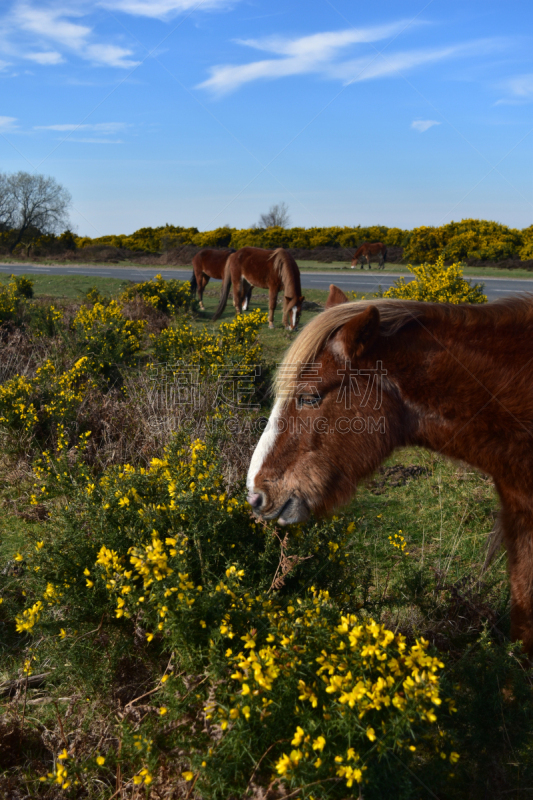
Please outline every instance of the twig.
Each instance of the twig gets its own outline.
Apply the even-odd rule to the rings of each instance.
[[[284,587],[285,579],[298,564],[313,557],[312,555],[305,557],[295,555],[291,556],[286,556],[285,551],[288,539],[288,532],[282,540],[276,530],[272,532],[277,538],[280,544],[280,559],[275,574],[268,592],[269,593],[274,590]]]
[[[274,746],[281,743],[289,741],[288,739],[282,739],[275,742],[271,745],[268,748],[256,764],[253,771],[247,786],[245,793],[246,794],[249,790],[257,772],[263,760]]]
[[[59,724],[61,734],[65,747],[68,748],[68,740],[67,740],[65,735],[63,726],[59,711],[59,709],[56,701],[54,700],[54,704],[56,708],[57,717]]]
[[[284,796],[283,800],[287,800],[292,797],[296,795],[304,790],[309,788],[315,785],[328,782],[338,782],[342,779],[338,778],[325,778],[327,779],[318,780],[299,788],[295,790],[289,794]]]
[[[117,756],[118,756],[117,761],[116,786],[117,790],[113,796],[113,797],[117,796],[119,792],[122,794],[122,786],[121,771],[120,758],[122,746],[122,739],[120,739],[119,744]]]
[[[199,771],[194,778],[193,782],[192,783],[186,796],[185,800],[189,800],[190,797],[194,789],[194,787],[196,783],[199,776]]]
[[[28,675],[27,673],[26,678],[24,690],[24,700],[22,717],[21,730],[21,735],[22,735],[24,728],[25,717],[26,705],[27,697],[28,679]]]

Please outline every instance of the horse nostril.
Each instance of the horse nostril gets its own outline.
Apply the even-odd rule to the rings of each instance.
[[[263,495],[260,493],[249,493],[247,500],[250,505],[251,505],[253,509],[258,510],[262,506],[263,502]]]

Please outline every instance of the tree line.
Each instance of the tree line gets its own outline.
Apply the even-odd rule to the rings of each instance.
[[[466,219],[440,226],[422,226],[409,230],[381,225],[365,226],[289,227],[289,209],[285,203],[274,204],[251,228],[239,229],[226,225],[210,231],[201,231],[195,227],[185,227],[168,224],[157,227],[144,227],[131,234],[112,235],[95,238],[76,236],[69,228],[68,211],[71,201],[71,194],[53,178],[24,172],[0,175],[0,248],[9,254],[18,253],[49,255],[79,248],[102,246],[153,254],[158,254],[187,245],[199,247],[236,248],[251,246],[269,248],[282,247],[295,249],[338,248],[340,258],[363,243],[380,241],[389,247],[403,248],[403,259],[416,263],[433,262],[441,256],[447,261],[478,260],[482,261],[533,260],[533,225],[521,230],[488,220]]]

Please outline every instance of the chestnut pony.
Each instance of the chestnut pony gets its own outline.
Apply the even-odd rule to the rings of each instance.
[[[465,462],[492,476],[501,501],[499,524],[507,550],[511,589],[511,631],[514,639],[521,639],[527,652],[533,656],[533,296],[525,296],[479,305],[450,305],[401,300],[345,302],[327,309],[311,320],[289,349],[277,376],[275,404],[268,424],[253,454],[247,480],[249,502],[257,515],[286,524],[303,522],[311,512],[324,513],[349,500],[360,480],[373,472],[396,447],[420,446]]]
[[[222,280],[224,276],[224,270],[228,256],[237,251],[234,249],[226,249],[222,250],[214,249],[203,249],[192,258],[193,274],[191,280],[191,292],[193,296],[198,292],[199,305],[201,310],[205,310],[203,303],[203,293],[210,279],[211,278]],[[244,302],[243,305],[244,310],[247,309],[251,298],[252,288],[245,280],[243,287]]]
[[[378,262],[380,269],[384,269],[384,265],[387,253],[387,249],[385,245],[379,242],[375,243],[364,243],[358,248],[354,254],[351,266],[352,270],[360,260],[361,262],[361,269],[364,269],[364,259],[366,258],[369,269],[371,269],[371,259]]]
[[[269,290],[269,327],[274,328],[273,320],[279,291],[283,291],[283,325],[291,330],[296,328],[301,314],[302,304],[305,298],[301,296],[300,272],[294,259],[283,247],[272,250],[250,247],[244,247],[231,255],[227,260],[220,303],[212,320],[217,320],[225,309],[232,284],[235,310],[240,314],[243,309],[241,284],[243,279],[253,286]]]

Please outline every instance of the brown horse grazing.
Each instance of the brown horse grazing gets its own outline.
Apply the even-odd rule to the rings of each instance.
[[[191,280],[191,292],[193,296],[198,292],[199,305],[201,310],[205,310],[203,303],[203,293],[210,279],[211,278],[222,280],[224,276],[224,269],[228,258],[232,253],[236,252],[235,249],[227,249],[223,250],[213,249],[203,249],[193,257],[192,261],[193,269],[193,274]],[[252,287],[245,280],[242,289],[244,299],[243,306],[245,311],[248,307],[251,299]]]
[[[235,310],[240,314],[243,309],[241,283],[243,279],[252,285],[269,290],[269,327],[272,328],[278,293],[282,290],[284,294],[282,324],[292,330],[296,328],[301,314],[302,304],[305,298],[301,296],[300,272],[294,258],[283,248],[270,250],[253,247],[244,247],[229,257],[226,266],[220,304],[212,320],[217,320],[225,309],[232,284]]]
[[[366,257],[369,269],[371,269],[371,259],[378,262],[380,269],[384,269],[384,265],[387,253],[387,249],[385,245],[379,242],[376,243],[364,243],[355,252],[351,265],[352,270],[360,260],[361,262],[361,269],[364,269],[364,260]]]
[[[466,462],[492,476],[501,501],[500,525],[507,550],[511,589],[511,628],[513,639],[521,639],[528,654],[533,653],[533,295],[481,305],[445,305],[402,300],[359,301],[337,305],[316,316],[303,330],[288,351],[277,377],[276,401],[268,424],[252,457],[247,482],[250,503],[256,513],[267,519],[279,518],[280,525],[305,521],[311,511],[322,514],[349,500],[360,480],[371,474],[396,447],[420,446]]]

